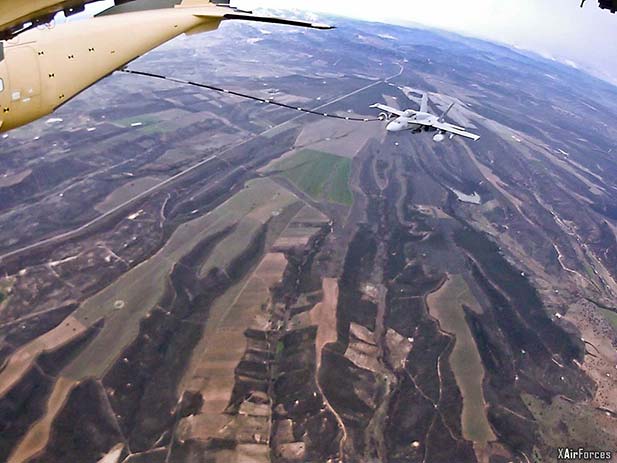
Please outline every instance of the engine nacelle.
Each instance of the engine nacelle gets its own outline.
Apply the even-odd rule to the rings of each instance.
[[[441,133],[437,133],[439,134],[434,135],[433,140],[435,142],[441,142],[445,140],[445,136]]]
[[[381,112],[378,116],[379,120],[384,121],[386,121],[390,119],[390,118],[389,114],[385,113],[386,112]]]

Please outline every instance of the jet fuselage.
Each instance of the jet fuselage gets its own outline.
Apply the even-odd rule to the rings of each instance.
[[[399,132],[407,130],[416,131],[420,131],[424,130],[429,131],[435,131],[436,129],[427,126],[423,124],[418,124],[417,121],[421,121],[424,123],[430,123],[438,120],[438,117],[429,113],[419,112],[411,112],[411,111],[391,121],[387,126],[387,131],[392,132]]]

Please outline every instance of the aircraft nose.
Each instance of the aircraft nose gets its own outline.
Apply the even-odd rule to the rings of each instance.
[[[386,128],[388,132],[395,132],[400,131],[400,125],[398,122],[394,121],[390,123],[389,123]]]

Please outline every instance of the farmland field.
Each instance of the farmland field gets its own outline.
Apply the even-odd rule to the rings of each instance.
[[[302,150],[292,157],[282,160],[271,167],[270,172],[282,176],[291,182],[298,188],[316,200],[322,200],[350,206],[354,202],[349,186],[351,167],[351,160],[338,155],[306,149]]]

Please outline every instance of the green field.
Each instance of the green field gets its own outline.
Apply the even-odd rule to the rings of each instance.
[[[291,182],[299,189],[318,201],[326,201],[351,206],[353,198],[349,185],[351,170],[351,159],[323,152],[305,149],[300,151],[292,157],[281,161],[273,165],[269,171],[287,178]]]
[[[581,404],[573,404],[558,396],[549,403],[532,395],[523,393],[521,398],[538,423],[541,440],[549,447],[555,448],[563,444],[564,429],[568,439],[568,446],[576,447],[581,446],[587,446],[591,448],[608,449],[617,448],[617,442],[611,434],[603,429],[598,420],[597,412]],[[538,458],[537,451],[533,461],[538,463],[555,460],[547,459]]]
[[[1,304],[7,299],[9,295],[14,281],[9,278],[5,278],[7,279],[0,279],[0,304]]]
[[[617,329],[617,313],[614,312],[610,310],[604,309],[599,308],[599,309],[602,314],[612,326],[616,329]]]
[[[475,311],[481,311],[480,306],[461,275],[450,275],[447,282],[436,292],[429,295],[427,299],[430,314],[438,320],[440,328],[455,336],[455,345],[449,357],[450,364],[463,398],[463,408],[461,418],[463,435],[467,439],[484,445],[496,439],[487,417],[483,388],[483,381],[485,373],[481,358],[475,340],[466,320],[463,304],[476,307]]]
[[[294,196],[269,179],[257,179],[247,183],[244,189],[210,213],[197,218],[178,227],[163,247],[152,257],[130,270],[112,284],[83,302],[73,315],[84,325],[90,326],[97,320],[105,317],[105,325],[98,335],[79,353],[63,371],[62,376],[80,380],[87,377],[100,378],[138,334],[141,322],[164,295],[170,274],[177,262],[204,240],[221,232],[231,226],[243,222],[242,231],[249,229],[256,222],[266,224],[275,212],[279,212],[297,201]],[[243,239],[237,232],[234,236],[238,243],[228,240],[224,243],[229,246],[227,258],[240,251]],[[219,249],[215,248],[212,255],[224,265],[226,260],[218,254]],[[121,308],[117,308],[116,302],[121,302]]]

